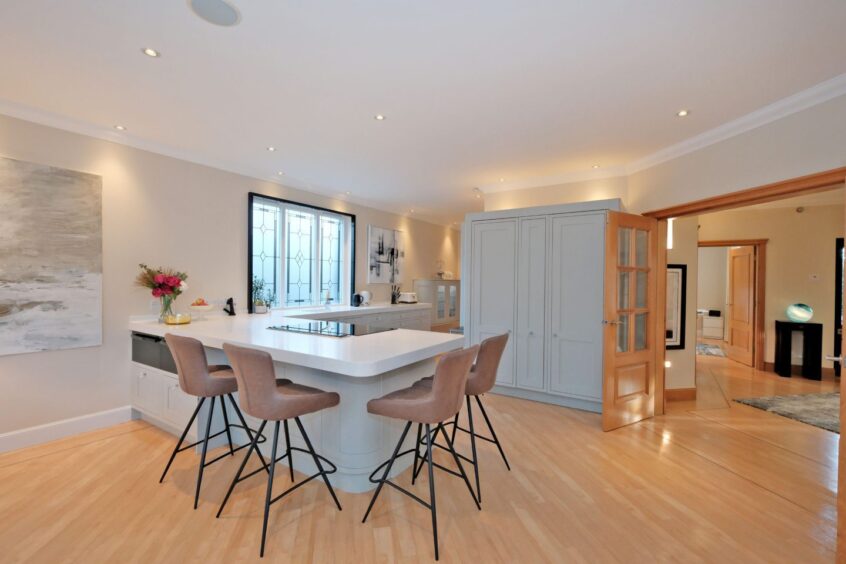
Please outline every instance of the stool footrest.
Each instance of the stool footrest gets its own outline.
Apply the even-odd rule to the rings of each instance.
[[[266,464],[261,464],[259,468],[245,475],[239,477],[234,483],[239,483],[247,479],[260,472],[269,470],[270,463]],[[328,459],[320,455],[316,455],[320,460],[330,466],[332,470],[325,470],[325,474],[333,474],[337,472],[337,466]],[[305,449],[299,447],[291,446],[290,450],[299,452],[311,455],[312,453]],[[280,462],[288,457],[288,453],[286,453],[276,459],[273,464]],[[318,473],[306,479],[298,485],[301,485],[315,477],[320,476],[322,473]]]

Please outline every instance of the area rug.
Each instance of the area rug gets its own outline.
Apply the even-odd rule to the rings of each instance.
[[[727,355],[725,353],[719,346],[699,343],[696,346],[696,354],[700,355],[709,356],[725,357]]]
[[[840,394],[836,392],[824,393],[765,397],[742,399],[735,399],[734,401],[783,416],[840,434],[839,410],[840,406]]]

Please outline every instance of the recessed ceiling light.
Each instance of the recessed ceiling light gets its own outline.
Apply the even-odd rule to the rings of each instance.
[[[118,130],[119,131],[125,131],[126,129],[126,127],[122,125],[118,124],[116,125],[114,125],[114,129]]]
[[[499,178],[499,182],[502,183],[506,180],[503,178]]]
[[[267,149],[267,151],[272,152],[276,151],[276,148],[272,146],[268,146]]]
[[[413,208],[409,210],[411,212],[409,213],[414,213],[415,210]]]
[[[474,194],[477,199],[481,199],[482,195],[481,191],[478,187],[474,187],[473,190]]]
[[[349,191],[345,191],[346,196],[347,195],[349,195],[352,193]]]
[[[142,52],[146,55],[150,57],[157,58],[161,56],[160,52],[154,49],[147,47],[142,49]]]
[[[599,164],[595,164],[591,167],[594,169],[599,169],[600,167],[600,165]]]
[[[374,119],[378,121],[382,121],[386,119],[386,117],[385,116],[381,114],[378,114],[374,116]]]
[[[689,110],[683,109],[681,110],[679,110],[676,115],[679,117],[684,117],[688,115],[689,115]]]
[[[279,176],[284,176],[285,173],[282,171],[278,171],[277,174]]]

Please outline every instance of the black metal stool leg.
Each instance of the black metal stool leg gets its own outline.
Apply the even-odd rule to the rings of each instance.
[[[240,409],[231,394],[227,394],[227,395],[233,408],[251,443],[253,442],[253,437],[252,432],[247,423]],[[269,472],[269,467],[259,448],[255,450],[258,455],[267,472]],[[261,432],[257,430],[257,436],[260,438]]]
[[[230,454],[232,456],[234,456],[234,450],[229,421],[226,407],[224,399],[224,396],[220,396],[220,407],[222,414],[224,422],[226,434],[229,446]]]
[[[415,452],[414,461],[412,469],[412,485],[414,485],[417,477],[418,471],[418,460],[420,460],[419,449],[419,444],[421,439],[422,429],[422,424],[418,423],[417,434],[415,444]]]
[[[339,510],[343,510],[330,482],[329,478],[322,465],[303,426],[299,417],[294,417],[295,421],[311,454],[320,474],[321,474],[326,485]]]
[[[288,420],[284,420],[284,430],[286,442],[286,454],[289,467],[290,476],[292,483],[294,480],[294,473],[293,462],[290,437],[289,430]]]
[[[474,468],[476,489],[476,496],[479,503],[481,503],[481,496],[479,472],[479,468],[477,454],[476,440],[470,396],[466,396],[466,401],[469,425],[470,433],[472,457],[472,463]]]
[[[174,459],[186,437],[203,404],[204,404],[206,398],[201,398],[188,423],[182,433],[176,446],[173,451],[161,477],[158,483],[162,483],[171,466]]]
[[[406,425],[396,446],[387,464],[382,477],[376,489],[364,516],[362,522],[362,523],[366,522],[374,504],[387,480],[393,464],[399,452],[412,423],[409,421]]]
[[[479,396],[475,396],[478,405],[481,410],[486,423],[488,428],[491,433],[492,438],[498,449],[509,472],[511,469],[505,454],[498,438],[487,415]]]
[[[430,507],[431,511],[433,532],[435,558],[436,562],[439,558],[438,536],[437,527],[436,505],[432,450],[432,443],[434,438],[431,434],[430,424],[425,424],[425,430],[428,438],[427,443],[427,452],[428,470],[430,497]]]
[[[202,449],[201,458],[199,466],[194,503],[194,509],[196,510],[198,506],[199,497],[205,464],[205,462],[208,446],[211,424],[216,397],[212,397],[208,414],[205,436]]]
[[[243,472],[254,449],[261,456],[260,452],[257,446],[260,437],[267,423],[266,419],[261,424],[256,432],[256,434],[252,440],[249,448],[234,478],[231,483],[226,495],[215,517],[219,518]],[[269,473],[270,471],[262,456],[262,462]]]
[[[459,412],[454,416],[451,440],[454,444],[456,435],[458,428],[458,423],[460,411],[459,409]]]
[[[264,511],[262,534],[260,553],[260,557],[263,557],[264,553],[269,512],[272,496],[272,490],[275,466],[276,466],[276,459],[278,438],[280,422],[276,420],[274,428],[271,462],[271,466],[267,481],[266,497]]]
[[[413,484],[419,474],[422,470],[426,463],[426,455],[421,457],[419,467],[415,468],[413,473],[413,477],[412,484]],[[426,441],[434,440],[434,438],[427,433]],[[418,438],[418,446],[420,441]]]
[[[446,441],[448,446],[448,450],[452,456],[454,461],[458,467],[460,475],[464,481],[478,509],[481,509],[479,502],[476,497],[467,475],[454,448],[453,444],[442,424],[439,424],[438,428],[435,433],[436,436],[438,429],[442,432]]]

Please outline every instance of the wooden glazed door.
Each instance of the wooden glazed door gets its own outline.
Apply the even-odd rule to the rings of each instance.
[[[604,351],[602,427],[607,431],[651,417],[654,411],[656,359],[657,345],[663,345],[663,339],[657,339],[655,332],[657,317],[661,312],[656,311],[657,293],[656,262],[658,239],[657,221],[651,218],[609,211],[606,229],[604,324],[603,347]]]
[[[755,333],[754,321],[755,279],[755,248],[751,246],[743,246],[729,248],[729,285],[728,330],[727,357],[748,366],[753,366],[754,337]]]

